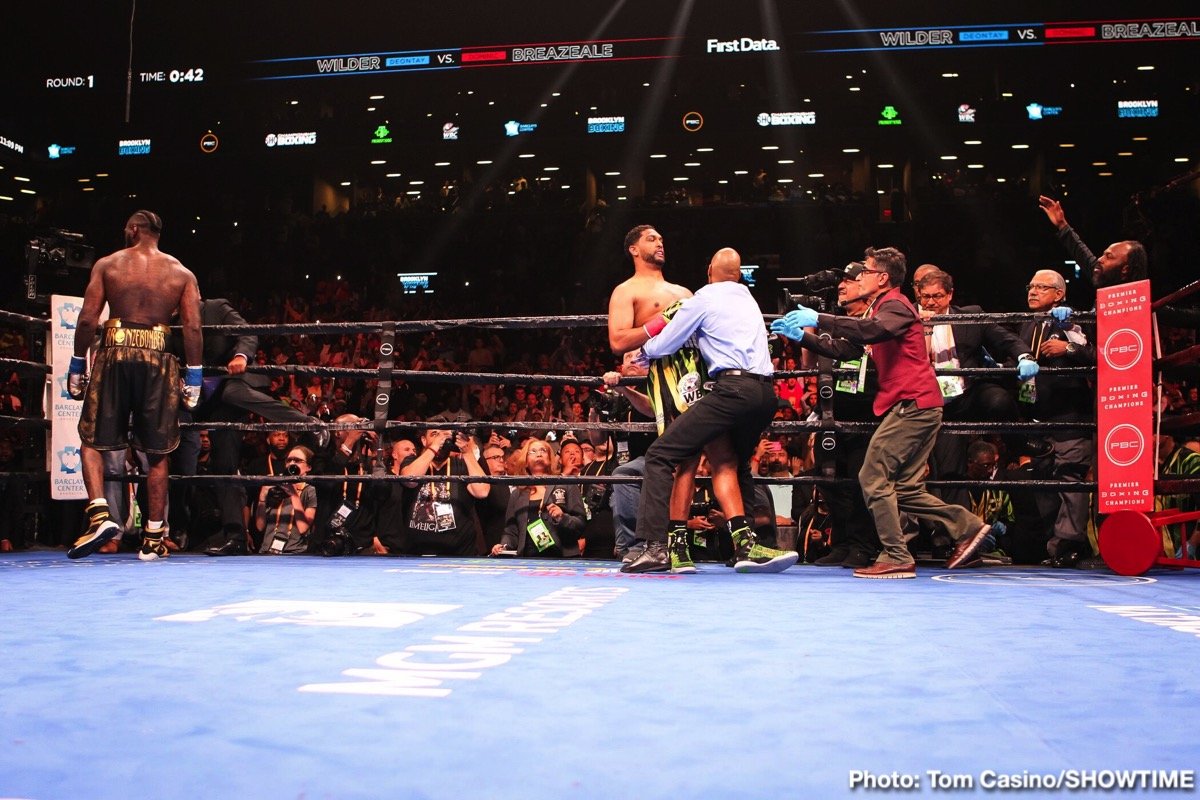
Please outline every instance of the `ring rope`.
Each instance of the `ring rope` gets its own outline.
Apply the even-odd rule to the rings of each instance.
[[[23,324],[35,324],[48,327],[50,322],[47,318],[30,316],[7,310],[0,309],[0,323]]]
[[[602,377],[569,375],[549,375],[506,373],[390,369],[390,377],[415,382],[459,382],[473,384],[531,384],[605,386]],[[245,373],[268,375],[276,374],[338,378],[380,379],[384,369],[333,367],[310,365],[252,365],[245,368]],[[938,374],[972,377],[1015,376],[1015,367],[939,368]],[[26,369],[49,374],[54,368],[47,363],[0,357],[0,368]],[[1179,363],[1190,363],[1200,359],[1200,344],[1158,360],[1158,366],[1170,366]],[[793,377],[812,377],[821,374],[817,368],[799,370],[778,370],[773,373],[774,379],[783,380]],[[1042,367],[1041,374],[1091,374],[1095,367]],[[205,366],[204,375],[220,376],[232,374],[226,366]],[[624,376],[620,380],[620,385],[635,386],[644,383],[644,378]],[[834,368],[831,373],[840,376],[858,375],[858,369]]]
[[[637,484],[644,479],[639,475],[544,475],[540,476],[518,475],[488,476],[456,475],[425,475],[403,476],[392,474],[340,474],[326,475],[310,473],[298,481],[297,476],[273,475],[171,475],[170,480],[185,483],[216,483],[227,482],[237,485],[270,485],[302,482],[315,484],[366,483],[479,483],[509,485],[525,485],[533,483],[545,485]],[[933,480],[925,482],[928,487],[971,488],[1041,489],[1072,493],[1093,492],[1097,487],[1097,483],[1046,479],[976,481],[968,480]],[[860,485],[856,479],[814,475],[776,478],[755,476],[754,483],[788,485]],[[139,474],[104,474],[105,481],[139,482],[147,477]],[[1200,478],[1170,482],[1177,489],[1190,486],[1192,491],[1200,491]]]
[[[7,358],[0,358],[0,368],[25,369],[36,372],[51,373],[53,368],[46,363]]]
[[[441,320],[400,320],[387,323],[383,321],[286,323],[264,323],[203,326],[203,330],[222,335],[255,334],[273,335],[336,334],[348,332],[379,332],[385,324],[392,324],[397,333],[414,333],[465,328],[482,328],[508,330],[547,328],[601,327],[607,325],[607,315],[576,315],[468,318]],[[975,312],[959,314],[934,316],[922,322],[927,325],[959,323],[976,324],[1027,321],[1054,321],[1048,314],[1037,312]],[[1093,311],[1075,311],[1071,319],[1086,322],[1096,319]],[[779,314],[762,314],[764,320],[773,320],[784,316]],[[175,325],[172,329],[181,330],[181,326]]]
[[[42,417],[20,417],[8,415],[0,415],[0,425],[12,425],[19,426],[36,427],[48,429],[51,423],[49,419]]]
[[[482,421],[476,420],[461,422],[387,420],[386,429],[422,431],[431,428],[470,431],[478,429],[496,429],[541,432],[550,431],[610,431],[614,432],[651,433],[657,430],[654,422],[626,422],[620,423],[539,421]],[[372,420],[355,423],[324,423],[314,418],[314,422],[256,423],[218,421],[206,422],[179,422],[179,428],[187,430],[239,430],[259,432],[285,431],[290,432],[305,432],[327,430],[378,430],[378,424]],[[981,432],[1005,432],[1011,430],[1049,431],[1060,430],[1096,429],[1097,423],[1089,421],[1068,422],[1060,421],[1044,421],[1032,422],[948,421],[942,423],[942,429],[950,433]],[[777,432],[839,430],[854,432],[874,430],[878,423],[870,421],[832,420],[833,424],[820,421],[797,420],[772,422],[770,429]]]
[[[1195,367],[1200,361],[1200,345],[1193,345],[1184,349],[1156,359],[1153,366],[1158,369],[1185,365]]]
[[[547,316],[468,318],[441,320],[411,320],[359,322],[265,323],[203,326],[203,330],[225,335],[252,334],[280,335],[327,334],[338,334],[348,332],[381,332],[385,324],[393,325],[396,333],[415,333],[463,328],[485,328],[505,330],[517,330],[553,327],[552,323],[562,323],[556,326],[565,328],[580,327],[600,327],[607,324],[607,315],[573,315],[569,316]],[[180,330],[182,326],[171,326]]]
[[[1190,296],[1200,291],[1200,280],[1192,282],[1169,294],[1157,300],[1152,302],[1152,310],[1156,311],[1176,301]]]

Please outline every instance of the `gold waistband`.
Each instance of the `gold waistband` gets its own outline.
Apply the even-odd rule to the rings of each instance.
[[[119,319],[110,319],[105,322],[101,342],[102,346],[113,346],[134,347],[154,350],[162,352],[167,350],[167,340],[170,330],[168,326],[161,324],[145,325],[147,324],[125,322]]]

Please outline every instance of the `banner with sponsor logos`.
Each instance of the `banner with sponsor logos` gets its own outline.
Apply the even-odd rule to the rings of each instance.
[[[1154,507],[1154,482],[1156,447],[1153,430],[1154,391],[1152,374],[1150,281],[1145,280],[1097,290],[1097,397],[1098,453],[1097,473],[1100,513],[1111,513],[1120,510],[1152,511]]]
[[[51,423],[47,456],[51,487],[51,498],[55,500],[87,500],[87,495],[83,481],[80,442],[77,427],[82,408],[82,402],[71,399],[67,391],[67,375],[70,359],[73,354],[75,330],[83,299],[79,296],[51,295],[50,338],[47,345],[47,361],[52,368],[47,385],[49,418]]]

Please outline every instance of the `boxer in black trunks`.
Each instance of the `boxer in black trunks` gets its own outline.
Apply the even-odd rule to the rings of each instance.
[[[85,401],[79,425],[84,483],[90,499],[87,509],[90,526],[67,553],[72,559],[88,556],[117,534],[119,527],[110,517],[103,491],[103,451],[121,450],[131,445],[146,454],[149,465],[147,480],[148,509],[139,559],[149,561],[167,557],[163,539],[168,475],[167,455],[177,447],[179,439],[177,410],[181,395],[188,408],[194,408],[200,397],[202,348],[197,278],[175,258],[157,249],[163,221],[152,211],[139,210],[130,217],[124,230],[127,247],[95,262],[78,319],[68,380],[69,395]],[[188,365],[181,393],[179,361],[167,351],[168,323],[178,308]],[[107,302],[111,318],[104,324],[90,382],[86,373],[86,356],[97,332],[101,310]]]

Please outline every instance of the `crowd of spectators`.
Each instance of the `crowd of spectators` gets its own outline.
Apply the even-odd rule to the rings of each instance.
[[[421,213],[454,213],[456,202],[434,208],[363,206],[353,214],[333,216],[320,212],[310,217],[282,207],[251,242],[242,230],[228,235],[242,256],[260,257],[266,265],[242,291],[225,293],[249,323],[298,323],[339,321],[426,320],[599,310],[609,280],[607,266],[588,278],[587,263],[609,265],[608,251],[606,211],[593,209],[582,229],[562,228],[559,216],[524,215],[513,232],[512,219],[461,228],[472,250],[503,249],[503,269],[477,271],[485,285],[429,294],[403,294],[390,266],[412,257],[406,226],[420,224]],[[539,327],[506,331],[465,326],[396,335],[395,369],[420,373],[475,372],[509,376],[560,375],[595,378],[615,366],[601,326]],[[393,381],[389,417],[417,423],[434,418],[453,422],[478,421],[476,446],[496,446],[491,432],[505,432],[507,423],[583,422],[605,394],[603,389],[523,378],[460,383],[407,377]],[[372,371],[379,366],[379,333],[262,335],[253,361],[256,366],[345,367]],[[306,414],[326,422],[344,415],[371,418],[378,384],[375,380],[292,373],[271,375],[270,394]],[[775,358],[780,421],[807,419],[816,409],[816,381],[812,376],[790,375],[804,364],[799,346],[779,341]],[[816,468],[810,434],[772,434],[765,440],[759,475],[810,475]],[[37,379],[13,369],[0,386],[0,415],[39,414]],[[1196,376],[1185,372],[1164,376],[1162,414],[1200,414]],[[806,528],[818,514],[811,489],[773,495],[775,525]],[[0,455],[17,468],[36,469],[44,458],[35,435],[27,430],[4,431]],[[829,197],[850,207],[830,217],[834,237],[822,247],[865,236],[870,224],[854,211],[854,201],[834,193]],[[537,252],[561,247],[583,278],[561,272],[557,283],[546,284]],[[247,474],[272,451],[267,435],[249,431],[243,438],[240,468]],[[207,295],[237,283],[230,274],[238,265],[215,260],[198,269]],[[0,356],[25,360],[31,357],[29,336],[7,327],[0,338]],[[1167,353],[1195,344],[1195,328],[1166,326],[1160,334]],[[973,437],[992,441],[1005,468],[1019,469],[1023,463],[1008,437]],[[581,430],[568,436],[589,449],[582,466],[593,462],[592,444]],[[682,223],[702,241],[703,219]],[[337,265],[349,261],[358,265],[354,274],[337,275]],[[393,233],[379,223],[382,216],[401,221]],[[502,444],[506,459],[522,442],[511,439]],[[404,436],[414,449],[421,446],[414,433]],[[504,199],[496,213],[504,214],[514,201]],[[317,523],[327,519],[330,509],[319,509]],[[529,206],[546,206],[546,199],[530,199]],[[504,240],[487,241],[504,227]],[[506,469],[519,473],[520,467],[506,460]],[[500,542],[480,539],[481,549]],[[364,549],[383,550],[371,541]],[[988,310],[1022,310],[991,306]]]

